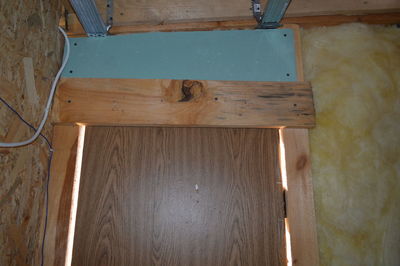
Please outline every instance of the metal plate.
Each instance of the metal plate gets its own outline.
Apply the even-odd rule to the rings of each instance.
[[[280,22],[284,15],[289,4],[290,4],[290,0],[269,0],[266,7],[263,18],[262,17],[261,28],[267,27],[265,28],[267,28],[271,26],[274,27],[278,27]]]
[[[100,38],[71,38],[71,55],[68,63],[63,73],[63,77],[96,78],[149,79],[182,79],[205,80],[256,81],[297,81],[295,47],[292,29],[277,29],[275,30],[241,30],[219,31],[177,32],[164,33],[158,32],[111,36]]]
[[[74,9],[83,27],[88,35],[93,37],[100,36],[105,36],[107,33],[107,27],[102,18],[99,12],[94,0],[69,0]]]

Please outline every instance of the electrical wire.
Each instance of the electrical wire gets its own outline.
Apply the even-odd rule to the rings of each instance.
[[[35,132],[32,137],[27,140],[19,142],[11,143],[0,143],[0,147],[8,147],[10,148],[24,146],[29,144],[36,140],[40,136],[44,139],[49,149],[49,155],[47,171],[47,176],[45,186],[45,218],[43,236],[41,246],[41,266],[45,265],[44,264],[44,250],[47,228],[49,208],[48,203],[49,191],[50,173],[51,165],[53,157],[53,148],[50,141],[41,132],[47,120],[54,96],[56,87],[61,74],[65,67],[68,61],[69,57],[70,50],[70,46],[68,38],[64,30],[60,27],[57,27],[64,37],[66,50],[64,58],[60,68],[55,77],[52,84],[49,96],[44,112],[42,120],[37,129],[32,125],[28,122],[8,103],[0,96],[0,101],[6,106],[25,124],[31,129]]]
[[[14,114],[18,116],[20,120],[21,120],[29,127],[33,130],[36,131],[36,129],[21,116],[13,107],[9,104],[0,96],[0,101],[10,109]],[[47,145],[51,147],[51,144],[47,138],[41,133],[39,135],[46,141]]]
[[[50,172],[53,155],[53,148],[51,143],[46,136],[45,137],[42,133],[38,134],[43,138],[48,146],[49,150],[49,155],[47,171],[47,178],[45,186],[46,186],[45,197],[45,218],[44,231],[41,246],[41,266],[45,265],[44,264],[44,247],[47,228],[48,216],[48,198],[49,192]],[[31,129],[37,132],[37,129],[23,118],[16,110],[1,97],[0,96],[0,101],[10,109],[14,114],[18,116],[19,119]]]
[[[57,84],[62,72],[64,69],[67,63],[69,58],[70,48],[69,40],[64,30],[60,27],[58,27],[59,31],[61,32],[65,39],[65,44],[66,50],[64,58],[62,64],[53,81],[47,102],[46,106],[44,111],[42,120],[32,137],[24,141],[11,143],[1,143],[0,141],[0,147],[18,147],[27,145],[35,141],[40,134],[45,124],[48,117],[49,111],[50,111],[56,88]]]
[[[49,184],[51,175],[50,174],[51,166],[53,155],[53,150],[51,147],[49,151],[49,156],[47,174],[47,178],[45,186],[46,186],[45,197],[45,218],[44,231],[41,246],[41,266],[45,265],[44,264],[44,249],[46,236],[48,219],[49,206],[48,202],[49,192]]]

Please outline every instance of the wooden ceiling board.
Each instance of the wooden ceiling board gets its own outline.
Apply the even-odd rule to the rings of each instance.
[[[219,21],[237,19],[244,19],[252,17],[251,4],[251,0],[237,0],[233,1],[211,0],[169,0],[171,1],[159,0],[148,1],[140,0],[114,0],[114,8],[113,17],[114,25],[131,25],[157,23],[157,24],[181,21]],[[344,14],[348,15],[374,13],[379,12],[392,12],[395,10],[400,11],[400,1],[396,0],[356,0],[352,1],[342,0],[329,1],[311,0],[293,0],[287,11],[286,17],[325,15]],[[100,11],[105,17],[106,3],[104,0],[97,0],[97,4]],[[267,0],[261,0],[262,8],[266,5]]]

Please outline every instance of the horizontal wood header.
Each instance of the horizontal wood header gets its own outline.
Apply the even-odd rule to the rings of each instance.
[[[114,26],[146,24],[146,23],[161,24],[183,21],[209,21],[226,20],[245,19],[252,18],[251,4],[250,0],[217,1],[215,0],[172,0],[166,1],[160,0],[148,1],[126,0],[114,0],[113,22]],[[286,17],[294,17],[322,15],[355,15],[388,12],[392,12],[400,10],[400,1],[396,0],[334,0],[327,1],[315,0],[297,0],[291,2],[286,12]],[[104,0],[96,0],[98,8],[104,17],[106,16],[106,5]],[[265,8],[268,0],[261,0],[261,10]]]
[[[57,91],[57,105],[59,109],[59,123],[82,123],[92,125],[140,125],[163,126],[234,127],[264,128],[269,127],[298,127],[309,128],[315,126],[315,116],[311,86],[306,82],[257,82],[223,81],[182,80],[106,79],[62,78]]]

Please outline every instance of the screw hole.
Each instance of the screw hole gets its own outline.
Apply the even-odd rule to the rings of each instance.
[[[77,43],[75,41],[74,46],[77,46]]]
[[[288,73],[285,75],[288,77],[291,75]]]
[[[107,5],[108,9],[110,6],[108,3]]]
[[[125,14],[122,12],[119,14],[122,16]]]
[[[70,103],[73,101],[69,100],[66,102]]]
[[[109,17],[110,20],[113,20],[113,17]]]
[[[285,37],[287,37],[287,34],[282,35]]]
[[[218,97],[215,97],[214,100],[217,101],[218,99]]]
[[[296,105],[298,104],[293,104],[294,107],[298,106]]]

